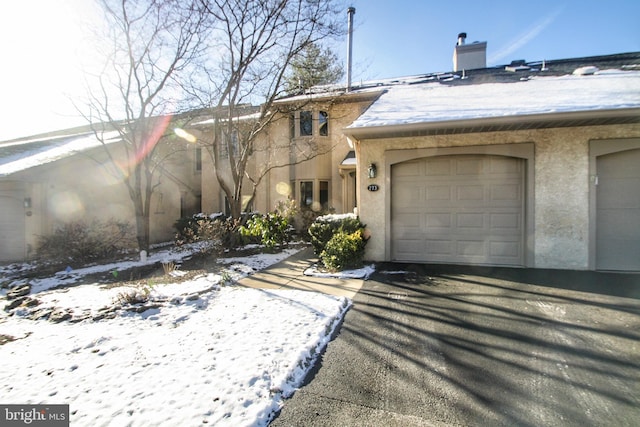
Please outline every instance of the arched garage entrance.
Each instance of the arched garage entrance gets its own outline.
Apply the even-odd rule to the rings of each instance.
[[[391,257],[393,261],[518,266],[525,266],[525,171],[526,161],[521,158],[496,155],[448,155],[422,158],[391,165]]]

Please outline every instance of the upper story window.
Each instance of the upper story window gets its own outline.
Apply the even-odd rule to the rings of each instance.
[[[319,135],[322,136],[328,136],[328,113],[324,111],[319,111],[318,121],[319,123]]]
[[[299,137],[318,136],[329,136],[329,126],[328,113],[325,111],[319,111],[303,110],[295,113],[290,116],[289,127],[291,138]]]
[[[300,127],[300,136],[313,136],[313,115],[311,111],[301,111],[300,114],[299,129]]]

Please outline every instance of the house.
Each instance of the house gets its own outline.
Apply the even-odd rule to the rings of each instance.
[[[248,166],[248,176],[259,177],[255,194],[249,185],[243,186],[244,208],[267,213],[283,201],[294,199],[301,208],[315,213],[356,211],[371,233],[365,258],[374,261],[385,261],[590,270],[640,271],[640,52],[547,61],[517,61],[498,67],[485,67],[486,43],[465,45],[466,34],[461,33],[454,54],[455,71],[315,88],[276,101],[268,123],[259,133]],[[39,235],[49,232],[56,223],[79,215],[133,217],[126,192],[114,180],[90,133],[0,143],[0,218],[1,260],[29,258]],[[198,210],[209,213],[228,211],[228,203],[216,177],[230,172],[214,169],[213,155],[228,156],[235,150],[234,135],[227,135],[229,144],[211,144],[212,120],[194,120],[186,127],[187,139],[162,170],[151,221],[153,241],[169,240],[175,219]],[[248,106],[245,113],[238,112],[240,128],[253,120],[258,109]],[[47,152],[44,160],[36,155],[41,150]]]
[[[134,225],[134,211],[127,190],[102,144],[91,129],[85,127],[0,143],[0,262],[22,261],[32,259],[38,247],[39,238],[50,234],[57,225],[81,219],[89,223],[93,220],[124,220]],[[159,171],[151,203],[151,243],[171,241],[174,235],[173,224],[180,216],[200,211],[200,172],[193,147],[181,140],[171,138],[160,142],[157,150],[165,160],[158,165]],[[106,131],[100,135],[116,162],[124,161],[123,143],[116,131]]]
[[[280,148],[283,167],[272,170],[261,184],[252,208],[264,212],[274,209],[278,201],[293,197],[301,206],[320,212],[357,212],[372,234],[365,253],[368,260],[590,270],[640,271],[640,52],[537,62],[516,61],[499,67],[486,67],[481,55],[486,49],[486,43],[465,48],[462,32],[453,59],[472,68],[355,84],[348,87],[319,87],[277,101],[280,120],[274,120],[261,138]],[[225,197],[212,185],[215,181],[210,164],[203,170],[203,211],[223,211]],[[323,153],[306,160],[299,154],[311,145]],[[269,162],[257,154],[254,169]]]
[[[373,231],[366,253],[370,260],[590,270],[640,271],[640,53],[598,57],[528,63],[523,61],[502,67],[479,69],[443,75],[427,75],[405,80],[403,84],[389,85],[369,109],[343,130],[354,144],[358,163],[358,202],[360,218]],[[376,173],[367,175],[367,165],[375,166]]]

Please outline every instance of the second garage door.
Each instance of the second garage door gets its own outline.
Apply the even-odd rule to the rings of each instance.
[[[9,193],[0,193],[0,262],[16,261],[20,261],[24,260],[25,251],[24,242],[24,208],[22,203],[22,199],[17,198],[19,193]]]
[[[456,155],[424,158],[394,165],[391,171],[391,230],[392,260],[397,261],[522,266],[524,262],[524,177],[525,161],[517,158],[500,156]]]
[[[597,169],[598,177],[596,215],[596,269],[604,270],[640,271],[640,149],[619,152],[601,156],[597,158]]]

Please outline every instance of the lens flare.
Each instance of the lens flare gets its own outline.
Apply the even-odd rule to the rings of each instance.
[[[181,128],[174,128],[174,133],[179,137],[185,140],[190,143],[194,143],[198,140],[197,139],[194,135],[188,132]]]
[[[284,182],[280,182],[276,184],[276,192],[281,195],[286,196],[292,195],[291,194],[291,188],[289,184]]]
[[[49,207],[55,218],[61,221],[66,221],[79,218],[83,215],[85,209],[81,199],[75,192],[69,191],[62,191],[64,192],[57,193],[52,196],[49,201]]]

